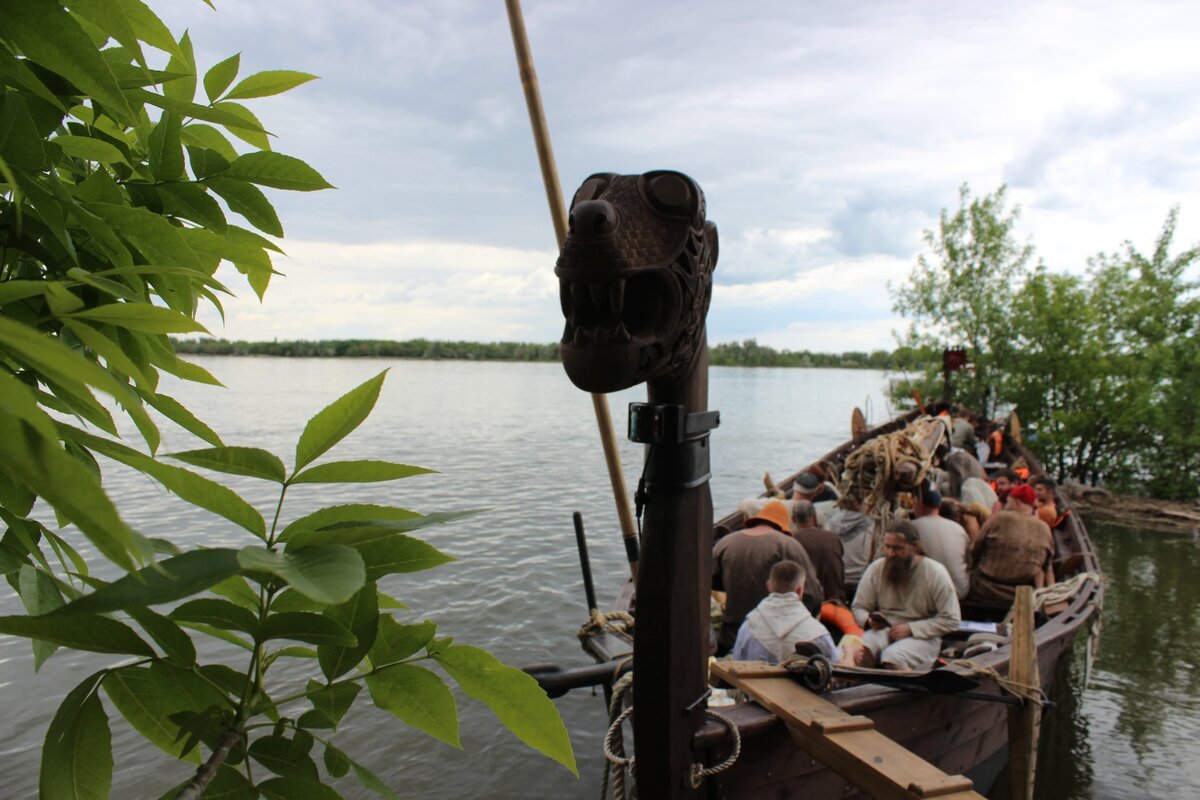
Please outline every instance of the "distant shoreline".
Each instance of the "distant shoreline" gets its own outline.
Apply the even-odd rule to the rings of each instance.
[[[335,358],[380,357],[429,360],[457,360],[559,362],[558,343],[476,342],[415,339],[401,341],[364,339],[320,340],[279,340],[268,342],[231,341],[223,339],[173,339],[176,350],[179,354]],[[908,348],[901,348],[894,351],[878,350],[870,352],[818,353],[803,351],[776,350],[751,340],[710,346],[710,363],[714,366],[773,367],[819,367],[890,370],[919,370],[927,357]]]

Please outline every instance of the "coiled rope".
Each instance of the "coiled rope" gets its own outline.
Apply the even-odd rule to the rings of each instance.
[[[607,762],[602,779],[600,796],[602,800],[607,800],[609,780],[611,775],[613,800],[625,800],[625,771],[627,767],[632,776],[634,767],[634,759],[625,757],[621,723],[633,712],[633,705],[621,711],[625,695],[632,685],[633,672],[629,671],[613,684],[609,710],[610,725],[603,741],[603,753]]]
[[[582,640],[601,633],[610,633],[620,635],[631,635],[634,628],[634,617],[625,611],[611,611],[603,612],[593,608],[590,618],[581,627],[577,634],[578,638]]]
[[[933,452],[946,433],[946,423],[939,418],[921,417],[902,430],[877,436],[863,444],[846,458],[839,488],[841,495],[860,499],[863,504],[863,512],[876,522],[873,532],[873,553],[880,551],[883,533],[894,516],[893,502],[898,493],[915,491],[925,480],[932,468]],[[932,442],[932,448],[928,452],[922,442]]]
[[[1092,580],[1099,584],[1104,578],[1097,573],[1085,572],[1075,575],[1067,580],[1034,590],[1032,600],[1032,606],[1035,613],[1041,611],[1048,605],[1070,601],[1081,591],[1088,580]],[[1005,618],[1004,622],[1008,623],[1012,621],[1013,612],[1011,608]]]
[[[601,800],[607,800],[609,780],[611,776],[613,800],[625,800],[625,773],[627,768],[631,777],[636,773],[636,757],[626,757],[624,748],[623,723],[633,714],[634,706],[621,709],[625,695],[632,685],[633,672],[628,672],[613,684],[612,698],[609,705],[610,724],[603,742],[603,753],[608,763],[601,783]],[[727,717],[710,709],[705,709],[707,716],[720,722],[727,727],[733,737],[733,749],[729,756],[718,765],[709,768],[695,762],[689,766],[687,778],[692,789],[699,788],[706,778],[719,774],[731,768],[740,756],[742,744],[739,730],[734,722]]]
[[[710,709],[706,709],[706,715],[723,723],[731,733],[733,738],[733,751],[722,763],[710,768],[694,763],[690,765],[688,775],[690,788],[698,789],[706,778],[722,773],[732,767],[740,756],[741,748],[741,740],[740,733],[735,723],[725,716]]]

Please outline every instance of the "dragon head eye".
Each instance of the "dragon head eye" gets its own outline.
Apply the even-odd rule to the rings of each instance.
[[[696,197],[689,180],[680,174],[673,172],[652,172],[643,176],[645,196],[652,206],[663,213],[673,216],[690,217],[694,212]]]
[[[572,209],[576,204],[596,199],[608,188],[612,175],[607,173],[593,175],[586,179],[577,191],[572,200],[571,205]]]

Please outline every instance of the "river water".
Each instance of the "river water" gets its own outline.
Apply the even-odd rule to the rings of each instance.
[[[627,571],[590,400],[571,386],[557,364],[197,357],[228,389],[173,383],[163,385],[232,444],[265,447],[289,462],[306,419],[342,393],[385,368],[390,372],[375,413],[329,456],[420,464],[440,473],[366,487],[301,486],[289,493],[284,521],[321,506],[349,502],[388,503],[423,512],[486,509],[467,521],[425,531],[423,537],[458,561],[431,571],[392,578],[382,588],[409,605],[401,620],[432,619],[458,642],[483,646],[508,663],[585,664],[574,635],[587,613],[570,518],[575,509],[583,513],[601,607],[610,603]],[[1200,592],[1193,578],[1200,566],[1200,551],[1191,536],[1118,530],[1094,524],[1091,529],[1109,578],[1101,650],[1084,693],[1082,657],[1062,670],[1056,708],[1046,730],[1038,795],[1047,798],[1200,797],[1200,771],[1195,743],[1200,739]],[[605,723],[602,698],[581,690],[555,701],[570,731],[582,778],[524,748],[480,705],[460,696],[462,751],[424,737],[370,706],[364,695],[333,740],[382,777],[403,797],[559,798],[596,796],[601,766],[600,740]],[[709,406],[722,412],[721,426],[713,433],[713,497],[718,516],[760,489],[764,471],[779,479],[847,439],[851,409],[859,405],[874,424],[888,419],[884,373],[871,371],[713,368]],[[27,641],[0,636],[0,762],[3,799],[36,797],[39,752],[47,725],[64,693],[106,662],[105,657],[59,651],[35,675]],[[228,547],[251,542],[225,521],[181,503],[147,479],[115,466],[106,466],[106,483],[132,525],[147,535]],[[191,772],[138,738],[109,705],[116,763],[113,798],[156,797]],[[220,476],[266,514],[275,500],[262,482]],[[619,436],[626,482],[633,485],[640,470],[641,449]],[[626,403],[645,398],[640,388],[609,397],[617,429],[623,434]],[[165,427],[162,453],[204,446],[189,435]],[[210,659],[245,657],[224,644],[201,650]],[[338,784],[346,797],[373,797],[354,782]],[[5,595],[0,614],[22,613],[18,601]],[[291,686],[304,678],[280,666],[279,682]]]

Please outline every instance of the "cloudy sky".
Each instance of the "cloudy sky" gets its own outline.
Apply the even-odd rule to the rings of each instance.
[[[1200,6],[1189,2],[872,2],[576,2],[525,0],[524,11],[561,178],[567,197],[590,172],[674,168],[693,175],[704,188],[722,240],[708,334],[712,343],[752,338],[778,348],[836,351],[892,347],[903,322],[892,313],[887,283],[903,281],[940,209],[954,206],[961,183],[982,195],[1005,183],[1022,212],[1020,229],[1052,270],[1082,272],[1090,255],[1116,249],[1127,239],[1148,250],[1172,205],[1180,206],[1179,247],[1200,241],[1200,61],[1194,57]],[[217,12],[197,0],[150,0],[172,30],[190,29],[202,70],[240,50],[243,73],[281,67],[315,73],[323,79],[251,106],[277,138],[274,149],[306,160],[339,189],[315,194],[273,193],[287,233],[279,278],[261,306],[247,288],[228,306],[226,323],[207,317],[214,334],[228,338],[408,338],[557,341],[563,328],[553,270],[556,250],[502,0],[216,0]]]

